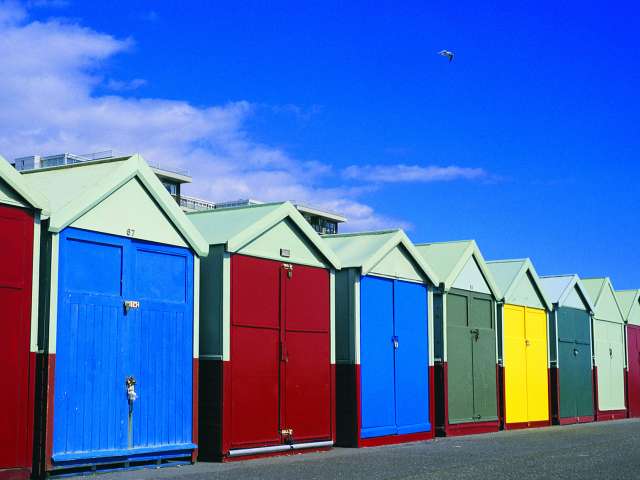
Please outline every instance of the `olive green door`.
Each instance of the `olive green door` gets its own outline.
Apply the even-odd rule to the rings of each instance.
[[[497,421],[495,327],[493,302],[489,296],[454,291],[447,294],[447,353],[448,375],[448,403],[449,423],[462,423],[476,421]]]
[[[471,342],[468,318],[469,314],[469,300],[467,296],[448,293],[447,298],[447,335],[448,357],[447,361],[448,375],[448,410],[450,423],[473,422],[474,411],[473,392],[473,352]]]
[[[484,298],[472,297],[471,301],[469,322],[472,333],[473,367],[473,376],[474,386],[473,390],[475,419],[479,421],[497,420],[496,359],[496,337],[493,319],[493,304],[490,299]]]

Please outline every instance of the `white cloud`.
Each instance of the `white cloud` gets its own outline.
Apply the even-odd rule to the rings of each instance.
[[[247,132],[245,124],[259,107],[243,100],[205,108],[194,106],[187,102],[157,98],[131,98],[122,94],[129,88],[141,85],[142,80],[127,81],[116,79],[106,80],[106,64],[114,55],[125,54],[135,41],[95,31],[73,22],[58,19],[41,22],[31,20],[24,8],[17,3],[0,3],[0,153],[9,158],[33,154],[47,154],[64,152],[87,153],[113,149],[122,153],[140,152],[150,163],[187,170],[194,176],[194,182],[185,193],[217,201],[248,197],[267,201],[289,199],[342,213],[349,218],[348,229],[370,229],[394,226],[411,226],[403,222],[380,215],[359,199],[368,186],[353,187],[348,179],[334,186],[341,173],[335,174],[332,165],[293,158],[285,150],[257,142]],[[113,95],[97,95],[97,86],[111,88]]]
[[[345,178],[378,183],[402,183],[417,182],[421,183],[436,182],[459,180],[476,180],[489,178],[487,172],[481,168],[473,168],[454,166],[426,166],[399,164],[393,164],[391,165],[351,165],[343,170],[343,175]]]

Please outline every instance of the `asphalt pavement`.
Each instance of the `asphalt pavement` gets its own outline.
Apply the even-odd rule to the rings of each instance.
[[[309,479],[420,480],[418,479],[457,480],[478,479],[487,480],[568,479],[591,480],[640,479],[640,419],[627,420],[504,432],[454,438],[440,438],[432,441],[362,449],[349,449],[337,448],[328,452],[303,454],[230,463],[198,463],[194,465],[100,474],[100,480],[175,479],[192,480],[225,479],[235,480],[254,479],[294,480]]]

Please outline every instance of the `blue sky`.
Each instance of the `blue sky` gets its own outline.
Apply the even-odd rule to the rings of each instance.
[[[0,70],[0,153],[9,158],[23,154],[112,149],[124,152],[141,151],[148,161],[189,169],[195,177],[189,193],[216,201],[249,196],[265,200],[292,199],[343,212],[351,219],[349,229],[366,229],[404,226],[415,242],[475,238],[488,259],[531,256],[540,274],[576,272],[582,276],[610,275],[616,288],[640,287],[638,156],[640,149],[640,44],[640,8],[631,3],[537,2],[521,6],[514,2],[195,2],[133,1],[98,2],[36,1],[0,3]],[[435,53],[444,48],[457,53],[452,64]]]

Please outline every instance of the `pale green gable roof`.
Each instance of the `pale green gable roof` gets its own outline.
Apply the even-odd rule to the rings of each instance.
[[[322,240],[318,234],[290,202],[281,202],[229,208],[206,210],[194,212],[188,214],[189,219],[201,233],[209,245],[225,245],[228,252],[236,252],[273,226],[287,218],[295,224],[303,234],[335,269],[340,269],[341,264],[337,256]]]
[[[617,300],[617,298],[609,277],[596,278],[584,279],[582,281],[591,298],[593,299],[594,307],[594,316],[599,319],[620,323],[624,323],[624,317]]]
[[[572,293],[574,289],[578,290],[589,311],[593,313],[594,309],[593,302],[588,292],[579,277],[575,274],[567,275],[552,275],[539,277],[540,282],[547,296],[552,303],[556,304],[560,307],[564,306],[567,299]]]
[[[40,210],[43,216],[48,216],[48,202],[38,191],[31,188],[27,184],[20,173],[1,156],[0,157],[0,178],[23,199],[36,210]]]
[[[416,244],[416,249],[432,269],[436,275],[444,285],[445,291],[450,289],[453,284],[468,260],[473,256],[490,290],[496,299],[502,299],[502,294],[500,289],[496,283],[474,239],[461,241]]]
[[[434,285],[438,285],[439,281],[437,275],[424,260],[406,234],[400,229],[381,231],[323,235],[323,239],[337,255],[343,268],[361,268],[361,275],[366,275],[393,249],[401,245],[407,252],[422,272],[423,276]]]
[[[511,303],[511,297],[516,291],[519,285],[523,280],[528,282],[530,277],[539,296],[548,310],[552,310],[552,303],[547,296],[541,283],[538,275],[530,259],[523,259],[488,261],[487,265],[493,276],[495,281],[500,289],[503,293],[503,300],[507,303]]]
[[[203,256],[208,254],[208,245],[167,191],[155,174],[140,155],[104,161],[88,162],[23,172],[22,177],[29,188],[42,194],[47,198],[50,212],[49,231],[56,233],[61,231],[101,202],[133,178],[138,179],[171,222],[198,255]]]
[[[616,291],[616,296],[626,322],[635,325],[640,325],[640,290],[636,289],[637,290],[628,290]]]

